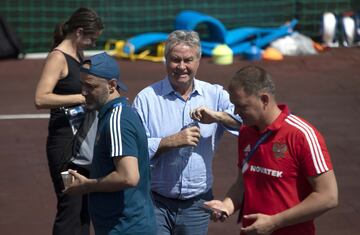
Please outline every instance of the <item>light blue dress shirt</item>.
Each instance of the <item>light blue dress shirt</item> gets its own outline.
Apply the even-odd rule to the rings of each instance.
[[[167,77],[142,90],[135,98],[133,106],[140,116],[143,122],[148,138],[149,155],[151,159],[151,169],[152,175],[151,180],[152,186],[152,190],[166,197],[180,199],[187,199],[206,192],[211,189],[213,180],[212,171],[212,163],[216,147],[226,127],[218,123],[206,124],[199,123],[201,137],[197,146],[190,157],[182,157],[179,153],[179,148],[175,148],[165,152],[154,158],[160,142],[162,138],[172,135],[178,132],[185,126],[193,121],[190,117],[190,111],[200,106],[205,106],[213,110],[226,112],[230,114],[234,113],[234,107],[229,98],[229,94],[219,85],[214,85],[200,80],[194,79],[194,89],[188,100],[184,100],[179,93],[173,89]]]

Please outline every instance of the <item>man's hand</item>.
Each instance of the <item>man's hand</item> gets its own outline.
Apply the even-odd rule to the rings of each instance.
[[[196,147],[199,141],[201,136],[200,133],[200,128],[197,126],[192,126],[187,128],[186,128],[172,135],[162,138],[159,145],[156,155],[157,156],[159,156],[162,152],[175,148],[179,148],[187,146],[192,146]]]
[[[204,202],[203,207],[205,210],[211,211],[211,217],[210,217],[214,222],[219,221],[223,222],[229,217],[229,213],[222,201],[218,200],[214,200],[210,201]]]
[[[241,228],[241,231],[246,233],[248,235],[266,235],[270,234],[277,229],[276,220],[275,222],[274,216],[267,215],[259,213],[256,214],[244,215],[244,219],[250,220],[254,220],[254,222],[250,225],[246,227]]]
[[[69,169],[69,173],[74,176],[75,179],[74,180],[63,192],[67,194],[73,195],[78,194],[83,194],[88,193],[87,189],[87,185],[89,184],[91,180],[73,170]]]
[[[211,109],[204,106],[199,106],[201,107],[196,108],[190,112],[190,117],[195,120],[199,121],[201,123],[205,124],[220,123],[225,126],[235,129],[238,129],[242,124],[241,119],[233,116],[228,113],[219,111],[215,111]]]
[[[196,126],[192,126],[182,130],[176,134],[176,138],[179,144],[179,147],[188,146],[197,146],[198,143],[201,136],[200,133],[200,128]]]
[[[192,110],[190,113],[190,117],[193,119],[205,124],[210,124],[219,121],[219,116],[218,118],[219,112],[214,111],[204,106],[201,106],[197,108]]]

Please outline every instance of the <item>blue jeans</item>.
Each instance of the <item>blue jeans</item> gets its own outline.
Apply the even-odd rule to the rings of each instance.
[[[210,214],[206,212],[202,209],[200,207],[204,202],[213,199],[212,190],[210,190],[205,193],[190,199],[185,200],[173,199],[164,197],[154,192],[153,193],[153,197],[154,201],[155,211],[157,226],[157,235],[206,235],[208,231],[208,227],[210,216]]]

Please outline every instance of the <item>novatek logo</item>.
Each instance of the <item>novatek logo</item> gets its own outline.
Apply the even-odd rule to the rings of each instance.
[[[283,172],[281,171],[274,170],[258,166],[253,166],[252,164],[250,167],[250,171],[255,172],[256,172],[268,175],[275,177],[281,178],[283,174]]]

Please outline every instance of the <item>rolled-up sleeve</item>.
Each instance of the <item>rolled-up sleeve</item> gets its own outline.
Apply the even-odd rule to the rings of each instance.
[[[147,117],[146,119],[145,113],[148,113],[148,106],[144,104],[139,96],[136,96],[132,105],[132,106],[134,109],[139,115],[142,121],[148,140],[148,150],[150,159],[152,159],[157,151],[161,140],[161,138],[156,138],[150,137],[150,130],[149,132]]]
[[[218,111],[225,112],[235,120],[240,123],[242,123],[243,122],[241,117],[237,114],[234,113],[235,107],[230,101],[228,92],[225,90],[220,86],[221,88],[219,98],[219,104],[217,112]],[[237,135],[239,134],[239,129],[226,126],[221,124],[224,128],[232,134]]]
[[[148,145],[149,155],[150,159],[152,159],[157,151],[161,140],[161,138],[149,138],[148,136]]]

